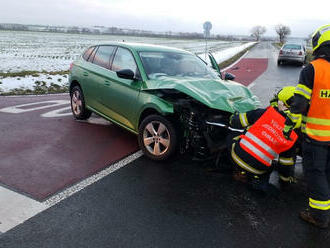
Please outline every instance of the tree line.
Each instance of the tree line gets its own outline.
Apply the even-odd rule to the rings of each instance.
[[[61,27],[51,26],[35,25],[13,24],[0,24],[0,30],[27,31],[32,31],[55,32],[62,33],[85,34],[94,34],[117,35],[140,36],[149,37],[180,38],[197,39],[201,39],[205,38],[204,33],[192,32],[174,32],[170,31],[166,32],[159,32],[142,30],[134,29],[124,29],[115,27],[111,27],[97,26],[90,28],[73,26],[69,27]],[[212,35],[207,39],[212,39],[232,41],[241,40],[249,40],[254,39],[257,41],[261,40],[262,35],[266,33],[266,27],[260,25],[256,25],[250,30],[251,38],[247,37],[240,37],[232,35]],[[291,29],[287,26],[282,24],[275,25],[275,30],[278,36],[281,43],[284,43],[287,38],[291,33]]]
[[[278,36],[280,42],[283,43],[285,42],[287,38],[291,33],[291,31],[290,27],[282,24],[279,24],[274,27],[274,28]],[[267,31],[265,26],[258,25],[256,26],[255,26],[250,30],[251,36],[255,38],[258,42],[260,40],[262,35]]]

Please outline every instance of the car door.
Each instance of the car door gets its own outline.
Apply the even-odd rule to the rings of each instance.
[[[112,46],[105,45],[103,46],[99,46],[95,52],[88,65],[85,69],[83,76],[84,76],[84,85],[83,90],[87,100],[89,106],[98,111],[104,112],[104,107],[101,100],[102,94],[101,95],[102,89],[104,84],[107,84],[107,74],[109,73],[110,65],[110,61],[112,57],[116,47]]]
[[[215,59],[211,53],[208,54],[209,58],[209,59],[211,63],[212,68],[217,72],[218,72],[221,78],[222,78],[221,70],[220,69]]]
[[[93,47],[88,48],[86,52],[83,54],[82,59],[84,60],[81,67],[77,67],[82,71],[79,73],[79,77],[78,81],[79,81],[83,91],[85,102],[88,106],[90,106],[94,105],[94,100],[92,95],[93,91],[91,82],[90,81],[90,73],[94,66],[93,66],[92,62],[96,52],[98,48],[97,46],[93,46]]]
[[[141,83],[140,76],[138,68],[135,60],[133,55],[129,49],[121,47],[118,47],[115,53],[111,67],[108,79],[108,83],[103,85],[102,94],[102,104],[106,107],[107,111],[107,115],[110,115],[112,119],[129,128],[134,130],[134,124],[133,124],[136,120],[139,107],[137,104],[137,99],[140,91]],[[117,76],[116,71],[122,70],[124,69],[128,69],[132,70],[135,74],[135,80],[124,79]]]

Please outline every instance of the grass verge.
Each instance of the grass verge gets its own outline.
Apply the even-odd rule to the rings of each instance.
[[[38,77],[41,75],[39,74],[56,75],[65,75],[69,73],[69,71],[67,70],[63,70],[61,71],[29,71],[11,72],[0,72],[0,76],[1,78],[12,77],[24,77],[29,76]]]
[[[0,88],[0,95],[4,96],[17,95],[37,95],[50,94],[63,93],[67,93],[69,92],[68,87],[68,83],[64,85],[59,85],[54,83],[50,83],[50,85],[47,85],[47,83],[43,81],[36,81],[34,84],[33,89],[28,89],[23,87],[17,88],[15,88],[7,92],[2,92]]]

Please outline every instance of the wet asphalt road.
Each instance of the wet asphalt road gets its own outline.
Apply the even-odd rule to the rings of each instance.
[[[320,230],[305,224],[297,216],[299,211],[307,205],[306,188],[302,179],[287,192],[282,192],[275,197],[265,197],[252,192],[239,183],[233,182],[229,174],[210,171],[207,166],[183,158],[179,158],[169,163],[158,164],[142,157],[85,189],[0,236],[0,247],[162,247],[329,247],[330,232]],[[248,56],[252,58],[269,57],[268,70],[256,80],[252,89],[260,98],[265,106],[270,96],[283,86],[296,83],[301,68],[294,66],[276,67],[276,51],[269,43],[261,43]],[[273,181],[277,179],[275,174]]]
[[[246,58],[268,58],[268,67],[265,73],[264,73],[254,81],[254,86],[251,88],[252,92],[258,96],[263,106],[267,106],[271,97],[283,87],[291,85],[294,86],[298,83],[299,75],[301,67],[294,64],[289,64],[285,65],[277,66],[277,59],[279,50],[274,47],[271,43],[265,42],[257,45],[251,52],[247,54]]]

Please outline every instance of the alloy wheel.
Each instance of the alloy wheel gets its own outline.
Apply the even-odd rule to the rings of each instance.
[[[143,133],[143,139],[144,145],[149,152],[153,155],[156,156],[160,156],[167,152],[170,146],[170,135],[168,130],[166,126],[162,123],[158,121],[152,121],[146,125],[144,130]]]
[[[78,116],[81,114],[82,108],[82,102],[80,92],[77,90],[75,90],[72,95],[72,99],[71,103],[72,105],[72,109],[75,115]]]

